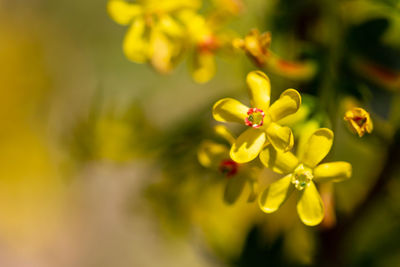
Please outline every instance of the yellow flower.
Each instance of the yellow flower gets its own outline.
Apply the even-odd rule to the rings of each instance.
[[[242,192],[247,181],[250,189],[250,194],[248,198],[248,202],[251,202],[255,200],[257,195],[256,191],[257,183],[257,170],[252,167],[248,164],[240,164],[230,159],[229,154],[229,148],[226,146],[206,139],[200,146],[198,152],[198,159],[201,165],[205,167],[217,170],[228,179],[224,193],[224,199],[226,203],[233,204],[238,199]],[[235,139],[225,126],[219,125],[214,128],[216,133],[222,137],[231,144],[234,143]]]
[[[344,120],[348,122],[348,126],[351,131],[355,134],[358,134],[360,138],[361,137],[365,134],[365,132],[371,133],[373,129],[373,124],[369,113],[363,109],[358,107],[355,107],[345,113]]]
[[[264,67],[276,74],[293,79],[300,80],[310,79],[316,72],[316,66],[315,62],[309,60],[305,61],[291,61],[283,59],[270,50],[271,42],[271,36],[270,32],[260,33],[257,29],[253,29],[243,39],[237,38],[232,41],[233,47],[244,50],[250,59],[251,58],[258,67]]]
[[[265,65],[269,55],[269,49],[271,42],[271,36],[270,32],[266,32],[262,34],[256,29],[252,29],[249,34],[248,34],[242,39],[238,38],[233,41],[233,46],[240,49],[244,50],[251,59],[255,62],[257,66],[261,67]]]
[[[134,62],[139,63],[149,62],[157,71],[164,73],[168,72],[173,68],[180,56],[183,50],[185,29],[174,17],[185,10],[196,9],[200,7],[200,1],[194,0],[185,1],[183,0],[167,0],[161,1],[149,0],[138,3],[129,3],[122,0],[110,0],[108,4],[108,11],[113,20],[122,25],[131,25],[123,42],[123,50],[127,58]]]
[[[296,188],[299,192],[297,206],[297,211],[300,218],[303,223],[309,226],[313,226],[319,224],[322,220],[324,216],[324,210],[323,203],[314,182],[338,182],[351,178],[352,168],[350,163],[341,161],[319,164],[322,160],[330,151],[333,141],[333,132],[326,128],[319,128],[310,137],[301,157],[297,157],[290,152],[285,153],[275,150],[269,146],[264,149],[260,154],[260,159],[263,164],[274,171],[285,175],[283,178],[271,184],[263,191],[259,197],[259,205],[262,210],[267,213],[272,213],[278,209]]]
[[[206,18],[192,11],[186,11],[181,14],[179,18],[185,26],[187,30],[188,37],[194,48],[193,54],[190,63],[192,78],[199,83],[204,83],[209,81],[214,76],[216,71],[215,54],[221,45],[213,29],[212,25],[209,24]]]
[[[217,15],[211,14],[207,16],[202,16],[191,10],[188,10],[180,14],[179,18],[185,26],[187,30],[187,37],[190,41],[194,49],[193,50],[192,57],[190,61],[191,75],[194,80],[199,83],[204,83],[213,78],[216,72],[216,65],[215,58],[217,53],[224,49],[224,50],[231,49],[231,43],[232,37],[227,33],[225,29],[221,27],[225,19]]]
[[[271,143],[277,150],[286,151],[290,150],[293,146],[293,135],[291,129],[280,125],[278,121],[289,115],[294,113],[299,109],[301,102],[301,96],[295,89],[288,89],[282,93],[279,99],[270,106],[270,83],[269,79],[263,72],[257,71],[252,71],[247,76],[247,83],[249,90],[251,108],[232,98],[223,98],[213,105],[213,116],[215,120],[222,122],[234,122],[249,126],[249,128],[240,135],[231,146],[230,155],[233,160],[239,163],[248,162],[256,158],[259,153],[265,145]]]

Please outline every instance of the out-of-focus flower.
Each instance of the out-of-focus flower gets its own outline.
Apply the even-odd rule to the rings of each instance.
[[[217,53],[226,50],[231,50],[231,46],[232,34],[222,27],[226,19],[226,16],[220,16],[216,13],[203,16],[193,11],[188,10],[181,13],[179,19],[184,24],[187,31],[187,36],[193,48],[192,59],[191,57],[190,64],[191,74],[194,80],[199,83],[203,83],[207,82],[212,78],[213,78],[216,72],[216,65],[215,58]]]
[[[260,172],[248,164],[240,164],[229,158],[229,149],[227,146],[208,140],[204,140],[200,146],[198,152],[198,159],[201,165],[208,168],[211,168],[218,171],[228,179],[224,193],[224,200],[229,204],[233,204],[239,197],[243,190],[247,181],[250,189],[250,194],[248,198],[248,202],[251,202],[255,200],[257,195],[257,174]],[[226,127],[219,125],[214,128],[216,133],[222,137],[231,144],[236,140]]]
[[[184,47],[185,29],[175,18],[181,12],[188,10],[194,10],[200,7],[201,2],[196,0],[166,0],[162,1],[148,0],[137,3],[129,3],[122,0],[110,0],[108,4],[108,11],[113,20],[122,25],[131,25],[123,43],[123,50],[127,58],[137,63],[142,63],[149,62],[157,70],[162,73],[167,73],[173,68],[183,51]]]
[[[373,129],[373,124],[369,113],[362,108],[356,107],[350,110],[346,111],[345,115],[344,116],[344,120],[347,121],[347,124],[349,128],[354,134],[358,134],[360,138],[361,137],[367,132],[367,133],[371,133]]]
[[[259,205],[262,210],[267,213],[272,213],[278,209],[296,188],[299,192],[299,196],[297,204],[297,211],[302,222],[310,227],[319,224],[322,220],[324,216],[324,206],[322,200],[314,182],[338,182],[351,178],[352,168],[350,163],[341,161],[319,164],[324,157],[329,153],[333,142],[333,132],[326,128],[320,128],[313,133],[309,139],[303,155],[299,158],[289,152],[276,151],[270,146],[266,147],[260,154],[260,161],[267,167],[274,171],[286,175],[283,178],[271,184],[263,191],[259,197]]]
[[[162,73],[169,73],[182,58],[184,53],[192,50],[190,62],[191,73],[194,80],[199,83],[208,82],[215,74],[216,70],[215,55],[222,50],[231,49],[232,34],[222,27],[227,19],[238,12],[240,5],[231,0],[224,0],[229,7],[230,11],[217,6],[216,11],[206,16],[197,13],[202,1],[192,0],[187,1],[181,0],[168,0],[162,1],[146,0],[139,3],[128,3],[122,0],[110,0],[108,7],[111,17],[118,23],[124,25],[131,24],[123,44],[123,49],[127,58],[136,63],[149,63],[157,70]]]
[[[271,36],[270,32],[266,32],[261,34],[258,29],[252,29],[249,34],[245,35],[244,39],[237,38],[233,40],[233,46],[240,49],[244,50],[249,57],[255,62],[257,66],[262,67],[265,65],[267,60],[270,53],[269,49],[271,42]]]
[[[192,76],[195,81],[199,83],[204,83],[210,80],[214,76],[216,71],[215,56],[216,51],[220,48],[221,44],[217,35],[212,27],[204,17],[194,12],[188,11],[181,14],[180,19],[184,24],[187,29],[188,37],[193,45],[194,49],[190,67]]]
[[[316,72],[316,63],[310,60],[304,61],[292,61],[284,60],[270,50],[271,42],[271,36],[270,32],[260,33],[257,29],[253,29],[243,39],[237,38],[233,40],[233,46],[246,52],[246,53],[258,67],[264,67],[270,71],[282,76],[293,79],[304,80],[311,78]]]
[[[290,150],[293,146],[294,141],[292,132],[290,128],[281,126],[278,122],[281,119],[296,112],[299,108],[301,104],[301,96],[295,89],[288,89],[282,93],[279,99],[270,106],[270,80],[262,71],[252,71],[247,76],[247,82],[249,90],[251,108],[232,98],[224,98],[215,103],[213,107],[213,116],[215,120],[222,122],[234,122],[246,125],[250,127],[239,136],[232,145],[230,155],[233,160],[239,163],[249,162],[257,156],[265,145],[271,143],[277,150],[284,151]]]

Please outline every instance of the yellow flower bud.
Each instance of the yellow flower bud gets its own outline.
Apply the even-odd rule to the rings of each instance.
[[[365,133],[366,132],[371,133],[373,129],[373,124],[369,113],[363,109],[358,107],[355,107],[345,113],[344,120],[348,122],[349,129],[354,133],[359,135],[359,137],[362,137]]]

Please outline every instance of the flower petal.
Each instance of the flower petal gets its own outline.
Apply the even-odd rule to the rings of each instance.
[[[212,168],[218,168],[221,161],[221,160],[225,159],[229,159],[229,151],[228,147],[224,146],[224,145],[213,142],[213,141],[206,140],[201,143],[197,153],[198,159],[201,165],[205,167]]]
[[[213,107],[213,111],[212,111],[214,119],[221,122],[235,122],[239,123],[244,124],[244,121],[247,116],[247,112],[249,108],[238,101],[234,99],[230,98],[224,98],[215,103]]]
[[[260,159],[263,164],[268,168],[269,168],[273,171],[278,173],[285,174],[291,173],[297,166],[299,163],[297,158],[290,152],[284,152],[275,150],[272,146],[267,146],[260,154]]]
[[[286,89],[281,95],[279,99],[272,104],[268,111],[272,119],[272,121],[277,121],[289,115],[296,113],[299,108],[301,104],[301,97],[299,93],[294,89]]]
[[[216,68],[215,57],[213,53],[207,52],[196,52],[193,57],[193,60],[191,68],[191,74],[194,80],[198,83],[205,83],[212,79],[214,76],[216,72]]]
[[[275,149],[285,152],[291,150],[294,144],[294,139],[293,134],[290,128],[281,126],[279,124],[275,123],[271,122],[266,130],[266,131],[269,142],[273,145]]]
[[[217,125],[215,126],[214,127],[214,132],[219,136],[223,138],[227,141],[232,145],[235,141],[235,138],[231,132],[223,125]]]
[[[332,146],[334,134],[330,129],[323,128],[318,129],[312,134],[304,148],[304,152],[301,161],[308,166],[312,168],[316,166],[329,152]]]
[[[268,109],[270,101],[270,81],[267,75],[260,71],[253,71],[248,74],[246,79],[249,90],[250,100],[252,108],[258,108],[264,111]]]
[[[247,181],[249,185],[250,193],[247,202],[252,202],[256,200],[257,199],[258,189],[258,183],[256,179],[248,179]]]
[[[130,23],[134,17],[142,13],[142,8],[140,5],[136,4],[127,3],[127,2],[119,0],[112,0],[108,2],[107,7],[108,12],[112,19],[116,22],[122,25],[126,25]]]
[[[299,216],[301,220],[305,225],[312,226],[318,225],[322,220],[324,216],[324,208],[322,200],[318,191],[314,183],[310,182],[306,188],[300,193],[299,198],[297,204],[297,211]]]
[[[285,201],[290,195],[294,188],[291,183],[292,174],[290,174],[269,185],[260,195],[258,200],[259,206],[263,212],[267,213],[271,213],[276,211]]]
[[[160,18],[158,25],[160,28],[160,30],[171,37],[182,37],[184,33],[184,28],[178,23],[170,16],[166,14],[163,14]]]
[[[253,128],[249,128],[241,134],[233,144],[230,151],[230,155],[233,160],[239,163],[243,163],[248,162],[252,160],[257,157],[264,145],[266,141],[266,136],[264,131]]]
[[[201,1],[197,0],[184,1],[180,0],[167,0],[169,1],[162,0],[164,1],[156,0],[148,0],[144,1],[141,1],[145,3],[147,10],[149,10],[152,12],[158,12],[169,13],[187,9],[197,9],[201,7]]]
[[[366,129],[368,133],[371,133],[373,129],[373,122],[371,118],[369,116],[368,118]]]
[[[144,38],[145,26],[145,21],[141,18],[137,18],[133,23],[129,29],[125,37],[123,44],[123,49],[124,53],[128,59],[134,62],[139,63],[143,63],[147,61],[148,55],[148,41]]]
[[[239,197],[243,190],[245,185],[246,179],[244,176],[237,175],[229,179],[226,185],[224,193],[224,201],[229,204],[233,204]]]
[[[296,154],[296,155],[298,159],[302,159],[307,147],[308,141],[314,132],[321,127],[321,122],[315,119],[309,119],[300,126],[297,130]]]
[[[331,182],[329,181],[337,182],[349,179],[351,177],[352,173],[352,166],[351,164],[347,162],[340,161],[338,162],[332,162],[318,165],[318,166],[314,168],[313,175],[314,173],[314,180],[317,182]]]
[[[154,68],[161,73],[167,73],[171,71],[174,65],[173,59],[175,58],[179,45],[168,38],[165,33],[160,30],[155,28],[151,31],[150,40],[149,52],[149,56],[151,60],[151,63]]]

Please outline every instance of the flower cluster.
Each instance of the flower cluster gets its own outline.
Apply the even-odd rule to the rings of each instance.
[[[281,94],[278,100],[270,105],[270,81],[265,73],[258,71],[252,71],[247,76],[247,82],[250,98],[250,107],[232,98],[224,98],[215,103],[212,111],[214,119],[220,122],[230,122],[239,123],[249,128],[236,138],[225,128],[220,125],[215,129],[231,144],[230,152],[225,146],[208,141],[204,142],[199,151],[199,160],[203,166],[209,167],[213,165],[229,178],[229,182],[225,192],[225,200],[230,203],[236,200],[242,189],[245,181],[242,174],[237,177],[242,168],[258,156],[264,166],[279,174],[283,173],[284,177],[265,188],[258,197],[259,206],[263,212],[270,213],[276,211],[294,191],[298,191],[297,211],[302,222],[310,227],[319,224],[324,217],[324,205],[318,192],[315,182],[338,182],[351,178],[352,168],[351,164],[343,161],[327,163],[320,163],[327,155],[332,147],[334,134],[330,129],[322,128],[314,130],[302,150],[298,150],[297,157],[291,151],[294,145],[294,138],[291,128],[282,125],[281,121],[299,110],[301,103],[301,95],[294,89],[288,89]],[[250,179],[252,184],[257,183],[254,177]],[[231,197],[227,197],[231,191],[235,192]],[[256,191],[252,190],[251,200]],[[247,170],[246,178],[251,173]],[[241,189],[233,190],[234,186]]]
[[[295,143],[294,132],[287,122],[301,112],[302,97],[296,89],[287,89],[272,104],[270,99],[271,91],[270,80],[266,74],[260,71],[253,71],[248,74],[246,79],[250,101],[248,106],[233,98],[224,98],[213,104],[212,115],[217,122],[230,122],[240,124],[246,128],[237,138],[222,125],[215,127],[215,132],[229,143],[230,147],[208,140],[204,141],[199,148],[198,155],[199,162],[205,167],[214,169],[227,178],[224,196],[225,201],[230,204],[236,201],[248,183],[250,190],[248,201],[256,200],[257,187],[260,170],[253,161],[258,157],[263,165],[275,172],[285,175],[282,179],[271,184],[259,195],[258,202],[262,211],[269,213],[276,211],[293,191],[298,191],[297,211],[303,223],[310,226],[319,224],[324,216],[324,205],[314,182],[336,182],[351,178],[352,166],[346,162],[319,163],[328,155],[332,145],[334,133],[328,128],[318,128],[321,124],[310,121],[307,127],[313,130],[306,142],[304,137],[296,141],[297,156],[292,153]],[[199,83],[206,83],[216,74],[216,54],[228,51],[243,51],[259,67],[293,80],[309,80],[317,73],[316,61],[310,59],[292,60],[283,59],[271,50],[271,36],[270,32],[261,33],[255,28],[242,38],[238,38],[223,26],[230,18],[240,13],[242,5],[240,0],[212,0],[214,7],[213,12],[204,14],[201,0],[145,0],[129,2],[122,0],[109,0],[108,11],[113,20],[122,25],[130,25],[123,43],[123,50],[127,58],[136,63],[147,63],[160,73],[170,73],[182,59],[184,55],[188,55],[192,78]],[[362,137],[366,133],[371,133],[373,126],[369,113],[361,108],[348,109],[344,117],[351,131]]]
[[[229,17],[237,14],[241,7],[240,2],[228,0],[222,2],[224,13],[217,7],[213,13],[205,16],[198,13],[201,6],[201,0],[165,0],[161,1],[145,0],[136,3],[129,3],[123,0],[110,0],[108,4],[108,12],[115,22],[122,25],[131,25],[123,41],[123,51],[127,58],[136,63],[148,63],[160,73],[169,73],[181,60],[184,54],[191,54],[190,63],[191,74],[195,81],[201,83],[209,81],[214,75],[216,70],[215,61],[215,55],[219,52],[231,48],[232,34],[221,27]]]
[[[192,78],[199,83],[204,83],[213,78],[216,72],[216,65],[215,58],[217,54],[230,54],[235,49],[244,51],[258,67],[263,67],[276,74],[296,80],[307,80],[314,76],[316,69],[315,61],[304,61],[284,60],[270,50],[271,40],[271,34],[267,32],[262,34],[256,29],[251,30],[243,39],[237,38],[237,34],[225,27],[228,20],[239,14],[243,7],[240,0],[213,0],[214,6],[213,11],[205,14],[199,13],[202,6],[202,0],[166,0],[162,1],[146,0],[130,3],[123,0],[109,0],[108,7],[108,12],[114,21],[121,25],[131,25],[123,42],[123,50],[126,57],[136,63],[148,63],[157,71],[164,74],[172,71],[179,62],[187,55]]]

